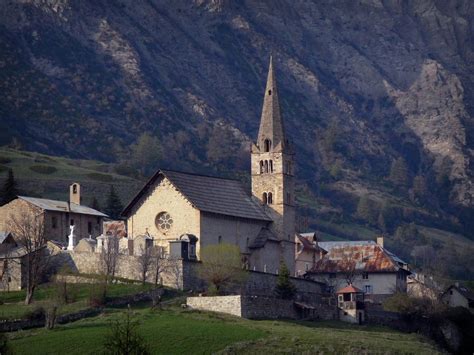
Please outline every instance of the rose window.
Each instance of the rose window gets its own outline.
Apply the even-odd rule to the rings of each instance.
[[[161,230],[163,232],[167,232],[171,227],[173,223],[173,219],[172,219],[170,214],[166,212],[162,212],[157,215],[155,223],[156,223],[157,228]]]

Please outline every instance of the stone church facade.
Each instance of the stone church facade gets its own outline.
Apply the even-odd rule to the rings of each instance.
[[[286,136],[280,109],[275,75],[271,59],[270,64],[259,131],[257,140],[251,147],[252,196],[248,195],[239,181],[201,175],[165,170],[160,170],[153,176],[125,209],[123,213],[127,220],[128,237],[134,239],[145,235],[153,238],[155,244],[162,247],[169,253],[169,243],[184,234],[197,236],[196,253],[199,257],[200,249],[208,245],[223,243],[233,244],[239,246],[243,261],[250,270],[277,274],[282,259],[294,275],[295,198],[294,193],[294,152],[291,144]]]

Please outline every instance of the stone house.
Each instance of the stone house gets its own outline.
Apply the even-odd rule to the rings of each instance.
[[[295,264],[296,276],[303,276],[306,272],[310,270],[315,266],[317,261],[321,259],[328,252],[323,249],[319,247],[317,239],[315,233],[307,233],[306,235],[296,234],[295,238],[296,242],[295,257]]]
[[[439,285],[435,281],[432,276],[430,276],[420,273],[414,273],[409,275],[407,279],[407,292],[410,296],[418,298],[425,298],[433,300],[433,301],[438,300],[441,293],[441,289]]]
[[[378,243],[371,241],[318,242],[319,247],[327,251],[323,258],[317,261],[314,267],[306,273],[305,277],[318,281],[326,283],[328,287],[327,291],[332,294],[338,289],[350,284],[363,291],[367,300],[380,301],[398,291],[407,292],[407,276],[411,273],[406,263],[383,247],[383,239],[378,237]]]
[[[127,220],[127,229],[129,238],[134,240],[140,236],[147,235],[153,238],[154,244],[169,251],[169,241],[178,240],[183,234],[197,236],[196,253],[198,259],[201,248],[209,245],[223,243],[237,245],[241,251],[243,262],[252,270],[278,274],[280,260],[284,260],[293,276],[294,270],[295,203],[294,194],[294,154],[293,147],[286,135],[280,110],[278,93],[272,61],[270,63],[259,130],[257,140],[251,147],[251,175],[252,195],[248,194],[239,181],[216,177],[166,170],[160,170],[150,179],[124,210],[123,215]]]
[[[446,290],[441,296],[441,301],[450,307],[463,307],[468,309],[472,312],[474,312],[474,293],[465,286],[458,283],[449,286]]]
[[[57,241],[61,243],[67,244],[68,240],[67,236],[70,234],[70,226],[74,226],[74,234],[77,240],[91,236],[96,237],[102,233],[102,225],[103,219],[107,216],[103,213],[89,207],[81,205],[80,188],[79,184],[75,183],[70,186],[70,196],[69,201],[61,201],[39,198],[20,196],[6,205],[0,207],[0,230],[8,230],[8,221],[10,217],[28,211],[35,213],[42,213],[44,218],[45,230],[48,239]]]

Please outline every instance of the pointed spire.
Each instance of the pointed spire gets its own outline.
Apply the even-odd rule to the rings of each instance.
[[[257,145],[263,150],[265,146],[265,140],[269,140],[271,143],[271,149],[276,148],[281,142],[281,148],[283,148],[285,141],[285,135],[283,123],[281,116],[276,80],[273,65],[272,56],[270,56],[269,68],[265,92],[262,112],[258,136]]]

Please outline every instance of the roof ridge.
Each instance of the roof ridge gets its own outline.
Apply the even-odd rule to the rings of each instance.
[[[181,174],[190,175],[203,177],[212,178],[224,180],[233,181],[241,183],[241,181],[237,179],[231,178],[227,178],[219,176],[216,176],[199,173],[191,172],[187,172],[178,170],[164,169],[159,169],[158,171],[165,173],[166,172],[178,173]]]

